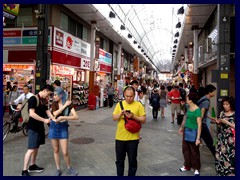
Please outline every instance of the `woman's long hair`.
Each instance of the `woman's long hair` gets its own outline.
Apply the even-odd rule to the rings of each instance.
[[[54,93],[58,96],[61,97],[62,103],[64,105],[66,103],[68,95],[61,87],[57,87],[54,89]],[[68,107],[64,109],[66,110],[63,111],[63,115],[66,116],[68,115],[69,109]]]

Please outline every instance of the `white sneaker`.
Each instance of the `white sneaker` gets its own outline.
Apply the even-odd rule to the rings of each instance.
[[[192,168],[188,168],[184,166],[183,165],[180,169],[181,172],[190,171],[191,169]]]
[[[199,170],[195,170],[194,172],[194,176],[200,176],[200,174]]]

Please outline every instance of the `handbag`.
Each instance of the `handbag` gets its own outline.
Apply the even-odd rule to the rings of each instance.
[[[231,131],[233,135],[233,141],[235,145],[235,129],[233,128],[231,128]]]
[[[184,140],[190,142],[195,142],[197,137],[197,129],[192,129],[185,127],[184,130]]]
[[[141,124],[135,120],[127,117],[127,116],[124,115],[125,125],[124,125],[126,130],[127,130],[132,133],[134,133],[139,132],[141,128]],[[122,101],[120,101],[120,106],[122,110],[124,109],[123,106]]]

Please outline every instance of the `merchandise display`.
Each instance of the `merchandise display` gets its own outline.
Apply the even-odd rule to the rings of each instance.
[[[6,85],[6,82],[10,81],[13,86],[14,83],[18,83],[18,91],[21,93],[23,93],[23,86],[29,84],[27,83],[31,81],[32,89],[33,87],[32,92],[36,92],[34,90],[34,79],[35,75],[34,70],[34,66],[32,65],[22,65],[4,64],[3,67],[3,85]]]
[[[88,98],[89,91],[88,86],[87,84],[79,84],[75,82],[74,84],[73,82],[72,96],[72,100],[75,107],[81,106],[79,107],[82,108],[83,106],[83,108],[87,106]]]

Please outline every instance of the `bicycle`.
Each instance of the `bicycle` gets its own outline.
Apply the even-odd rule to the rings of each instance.
[[[12,115],[11,115],[9,120],[3,124],[3,142],[6,139],[9,133],[9,132],[11,133],[16,133],[22,131],[25,136],[28,136],[28,131],[26,123],[23,122],[22,124],[21,121],[22,123],[22,118],[19,118],[18,120],[20,123],[17,123],[21,125],[19,126],[18,126],[15,132],[11,132],[10,131],[11,128],[12,130],[14,122],[13,120],[15,119],[13,119],[15,114],[19,111],[21,110],[16,109],[15,110],[11,104],[10,107],[12,111]]]
[[[16,133],[22,131],[25,136],[28,136],[28,128],[26,123],[22,122],[22,118],[20,118],[17,120],[21,123],[17,123],[22,125],[18,126],[15,132],[10,132],[10,129],[14,128],[13,127],[14,120],[13,122],[13,120],[15,112],[16,114],[19,110],[20,112],[20,108],[18,111],[18,109],[14,109],[12,105],[10,105],[10,107],[13,112],[13,114],[11,115],[9,120],[3,124],[3,141],[5,140],[9,133],[9,132],[12,133]],[[44,122],[45,136],[46,138],[48,135],[49,128],[49,124],[45,124]]]

